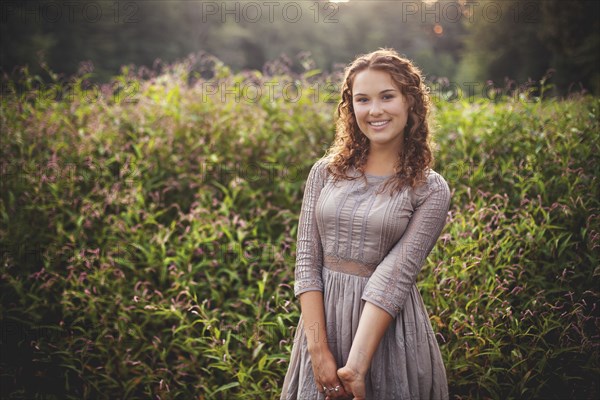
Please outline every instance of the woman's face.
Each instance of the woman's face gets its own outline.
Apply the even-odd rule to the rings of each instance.
[[[389,73],[378,70],[367,69],[358,73],[355,77],[352,88],[352,99],[355,117],[362,133],[368,137],[371,146],[393,146],[400,150],[404,139],[403,133],[407,123],[409,105],[406,98],[395,85]]]

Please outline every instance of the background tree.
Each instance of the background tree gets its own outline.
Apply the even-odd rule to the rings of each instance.
[[[70,8],[60,6],[60,18],[53,14],[59,3],[48,0],[35,0],[2,6],[1,21],[0,71],[10,74],[15,66],[28,64],[32,72],[41,74],[40,56],[44,54],[51,70],[68,75],[77,71],[81,61],[91,61],[95,67],[93,80],[108,81],[125,64],[143,65],[152,68],[156,60],[171,63],[193,52],[209,52],[237,71],[244,69],[261,69],[265,62],[286,55],[297,64],[296,55],[310,53],[316,68],[330,72],[336,64],[345,64],[357,55],[381,47],[392,47],[414,60],[430,78],[444,77],[459,83],[490,80],[501,86],[506,78],[522,83],[542,78],[550,69],[556,70],[551,82],[556,84],[556,93],[565,93],[574,88],[583,87],[595,93],[600,93],[599,53],[600,39],[598,2],[588,0],[574,0],[567,3],[556,0],[508,0],[500,2],[490,0],[390,1],[351,0],[345,3],[284,1],[276,3],[271,11],[263,3],[246,1],[228,2],[191,1],[124,2],[107,1],[70,3]],[[100,8],[102,15],[96,19],[95,8]]]

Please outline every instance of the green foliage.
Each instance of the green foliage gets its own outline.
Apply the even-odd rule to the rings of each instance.
[[[428,76],[446,78],[462,87],[477,81],[492,80],[499,87],[508,79],[523,86],[551,73],[555,87],[552,93],[562,95],[584,88],[597,96],[600,92],[599,54],[600,34],[600,4],[595,0],[569,0],[567,7],[563,0],[485,0],[477,1],[455,0],[413,0],[409,1],[351,0],[346,2],[281,0],[276,2],[234,1],[151,1],[123,2],[103,0],[62,4],[53,0],[29,0],[10,3],[3,8],[0,30],[0,71],[9,75],[21,66],[28,65],[32,72],[42,74],[45,64],[62,74],[70,75],[81,70],[94,68],[96,82],[106,82],[126,64],[142,65],[153,69],[195,53],[209,53],[223,60],[235,71],[262,68],[267,61],[282,58],[296,72],[302,70],[303,57],[309,50],[317,68],[328,71],[353,59],[357,54],[370,52],[380,47],[391,47],[415,61]]]
[[[470,11],[472,23],[464,24],[467,32],[464,36],[464,55],[455,79],[460,82],[492,80],[501,87],[506,80],[513,80],[522,85],[552,73],[555,85],[552,92],[564,94],[585,89],[595,94],[600,90],[600,74],[597,67],[600,60],[597,49],[600,42],[600,20],[594,16],[600,12],[599,3],[591,0],[571,0],[567,8],[562,0],[532,0],[528,1],[506,0],[500,2],[493,0],[484,0],[472,4]]]
[[[278,398],[300,313],[292,291],[296,232],[304,182],[311,166],[333,140],[336,78],[310,69],[297,75],[275,70],[268,76],[255,71],[234,75],[226,65],[216,63],[210,83],[190,72],[191,65],[184,62],[149,80],[139,80],[134,72],[124,73],[92,98],[86,88],[87,75],[74,77],[70,88],[46,87],[26,72],[2,99],[0,237],[1,253],[2,396],[7,398],[248,399]],[[451,393],[455,399],[596,398],[599,394],[599,251],[600,243],[598,117],[600,101],[592,97],[545,101],[526,96],[450,101],[435,99],[436,170],[446,178],[453,193],[448,223],[418,280],[444,356]]]

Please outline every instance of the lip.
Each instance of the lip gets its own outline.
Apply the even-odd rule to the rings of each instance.
[[[392,121],[390,120],[380,120],[376,121],[368,121],[368,124],[371,129],[376,130],[382,130],[386,128],[389,124]],[[387,122],[385,124],[378,126],[373,125],[370,123],[375,122],[385,122],[383,121]]]

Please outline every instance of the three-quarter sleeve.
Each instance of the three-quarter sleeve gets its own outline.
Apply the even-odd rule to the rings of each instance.
[[[305,292],[310,291],[323,291],[322,271],[323,253],[321,238],[318,231],[316,213],[316,207],[318,199],[325,182],[326,174],[326,162],[323,157],[313,165],[308,176],[305,186],[298,227],[296,257],[294,291],[296,297]]]
[[[433,172],[428,176],[427,183],[423,195],[418,197],[413,213],[404,233],[380,263],[369,279],[361,298],[380,307],[394,317],[403,309],[406,299],[426,258],[433,248],[445,225],[451,197],[448,185],[441,175]]]

